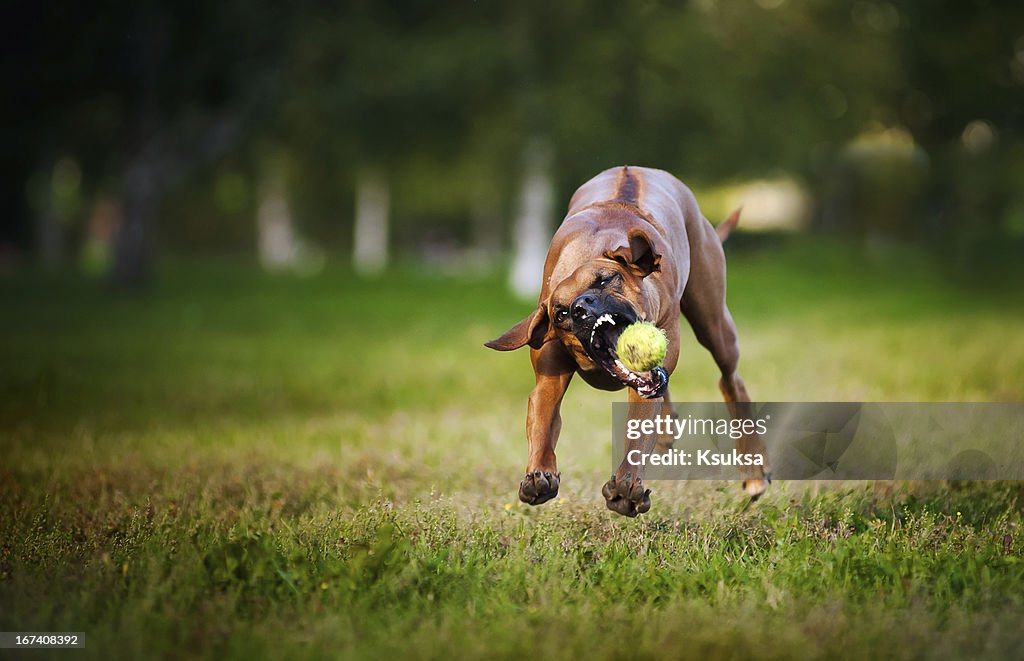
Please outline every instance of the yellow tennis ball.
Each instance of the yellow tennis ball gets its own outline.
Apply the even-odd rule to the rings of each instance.
[[[637,322],[627,327],[619,336],[616,346],[616,352],[619,358],[626,367],[633,371],[642,372],[648,371],[662,364],[666,356],[667,350],[667,337],[661,329],[649,322]]]

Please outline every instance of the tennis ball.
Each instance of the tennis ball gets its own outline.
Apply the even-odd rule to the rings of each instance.
[[[616,347],[616,352],[619,358],[626,367],[633,371],[642,372],[648,371],[662,364],[666,356],[667,348],[667,338],[663,331],[652,323],[646,322],[637,322],[627,327],[619,336]]]

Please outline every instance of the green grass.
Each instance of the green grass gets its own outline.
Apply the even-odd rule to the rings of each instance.
[[[386,657],[507,658],[540,655],[601,658],[1018,657],[1024,652],[1020,623],[1024,614],[1024,489],[1018,484],[775,484],[760,502],[746,510],[737,483],[654,483],[654,510],[637,520],[621,519],[605,510],[599,490],[607,475],[612,396],[574,383],[566,400],[559,454],[563,480],[559,499],[537,509],[520,504],[515,493],[525,463],[524,412],[532,375],[526,353],[494,354],[481,346],[531,310],[506,298],[499,279],[441,278],[407,269],[367,284],[333,268],[311,279],[264,276],[244,264],[205,262],[167,265],[156,289],[144,295],[113,294],[84,281],[23,276],[0,281],[5,313],[0,335],[0,630],[84,630],[88,657]],[[812,245],[733,254],[730,263],[730,300],[744,343],[741,372],[759,400],[1024,401],[1024,299],[1015,287],[967,289],[936,276],[923,263],[867,263],[834,246]],[[674,399],[704,401],[717,399],[715,366],[689,338],[673,383]]]

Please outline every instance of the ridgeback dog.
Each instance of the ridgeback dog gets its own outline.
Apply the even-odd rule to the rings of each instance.
[[[726,303],[726,271],[722,242],[738,222],[739,209],[716,229],[702,214],[691,190],[666,171],[639,167],[620,167],[604,171],[580,187],[570,201],[568,213],[552,239],[544,267],[542,288],[536,310],[486,347],[506,352],[528,345],[537,383],[528,398],[527,424],[528,462],[519,490],[520,500],[535,506],[555,498],[561,481],[554,451],[561,427],[560,405],[574,373],[599,390],[618,390],[627,386],[629,403],[662,402],[663,413],[671,414],[668,383],[678,359],[682,312],[700,342],[712,355],[721,373],[720,389],[733,419],[752,419],[751,400],[737,371],[739,349],[735,325]],[[669,342],[664,365],[647,372],[633,372],[624,366],[615,354],[616,341],[624,328],[637,320],[648,320],[664,330]],[[643,466],[633,466],[624,459],[602,490],[608,509],[632,517],[651,509],[650,490],[643,487]],[[740,467],[745,492],[755,499],[766,489],[769,480],[767,466]],[[737,439],[738,451],[765,455],[760,437],[754,434]],[[660,441],[649,436],[627,443],[627,449],[650,453]]]

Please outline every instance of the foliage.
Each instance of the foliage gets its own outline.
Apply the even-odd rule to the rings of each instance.
[[[465,219],[482,198],[507,217],[520,178],[522,146],[538,135],[554,146],[560,200],[594,172],[619,163],[662,166],[699,185],[785,172],[806,182],[820,202],[817,225],[847,231],[883,226],[892,234],[941,245],[965,260],[994,247],[997,239],[1021,235],[1021,87],[1023,80],[1020,3],[799,0],[744,2],[443,2],[354,0],[329,8],[316,4],[149,2],[130,7],[109,4],[99,10],[65,3],[51,11],[35,10],[25,29],[37,38],[18,41],[3,62],[15,97],[28,100],[11,108],[18,129],[12,147],[10,196],[18,223],[29,223],[25,182],[49,177],[56,162],[71,158],[81,167],[85,196],[118,194],[131,163],[162,158],[177,163],[163,180],[165,211],[161,241],[178,249],[245,244],[262,161],[282,152],[291,160],[295,203],[305,231],[334,246],[349,234],[352,182],[362,168],[384,168],[395,183],[397,222],[410,246],[437,231],[465,238]],[[846,143],[862,133],[894,128],[908,131],[921,151],[925,184],[882,207],[859,204],[874,197],[873,188],[842,188],[853,172],[843,158]],[[251,199],[226,203],[213,192],[227,180],[250,182],[234,188]],[[203,231],[210,223],[232,226],[227,232]]]

